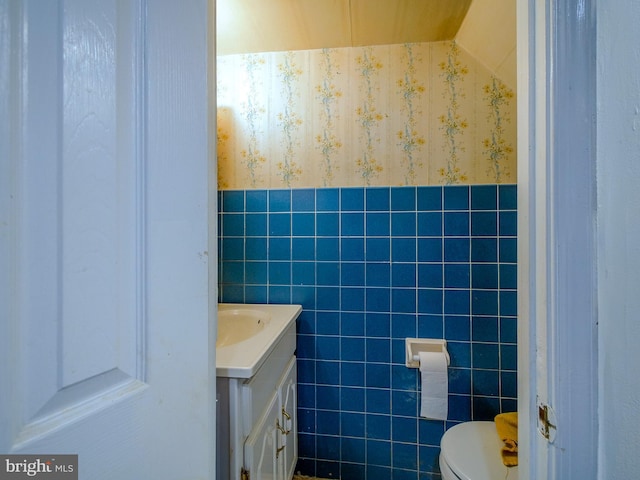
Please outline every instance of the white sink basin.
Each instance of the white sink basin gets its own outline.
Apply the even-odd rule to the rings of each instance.
[[[272,352],[284,358],[293,355],[295,348],[295,322],[302,309],[300,305],[242,304],[218,304],[218,335],[216,345],[216,373],[218,377],[239,378],[252,378]]]

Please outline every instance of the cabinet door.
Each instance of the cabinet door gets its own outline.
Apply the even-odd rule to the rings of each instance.
[[[290,480],[293,476],[297,460],[297,381],[296,358],[293,356],[283,376],[278,388],[278,394],[280,398],[281,412],[280,410],[281,418],[280,423],[283,427],[285,432],[282,436],[284,448],[281,455],[283,463],[283,476],[279,477],[283,480]]]
[[[244,447],[244,463],[245,469],[249,471],[251,480],[273,480],[281,478],[282,464],[282,455],[279,450],[282,435],[278,427],[281,414],[281,406],[279,396],[274,394],[269,402],[264,414],[245,442]]]

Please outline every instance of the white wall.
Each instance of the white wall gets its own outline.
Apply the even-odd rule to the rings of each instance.
[[[619,0],[615,2],[596,2],[598,27],[597,52],[597,91],[598,113],[597,125],[598,235],[599,369],[599,449],[600,453],[598,478],[605,480],[638,478],[640,470],[640,376],[637,371],[640,366],[640,258],[640,103],[640,52],[637,47],[640,43],[640,4],[635,0]]]

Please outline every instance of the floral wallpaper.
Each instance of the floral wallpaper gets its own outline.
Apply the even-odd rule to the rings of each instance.
[[[423,43],[224,56],[218,58],[218,185],[221,190],[230,189],[477,184],[515,183],[516,179],[516,104],[514,91],[454,42]]]

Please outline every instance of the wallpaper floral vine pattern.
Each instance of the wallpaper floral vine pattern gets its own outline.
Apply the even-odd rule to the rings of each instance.
[[[218,185],[220,190],[229,189],[478,184],[513,183],[516,175],[516,105],[514,91],[454,42],[422,43],[224,56],[218,58]]]

